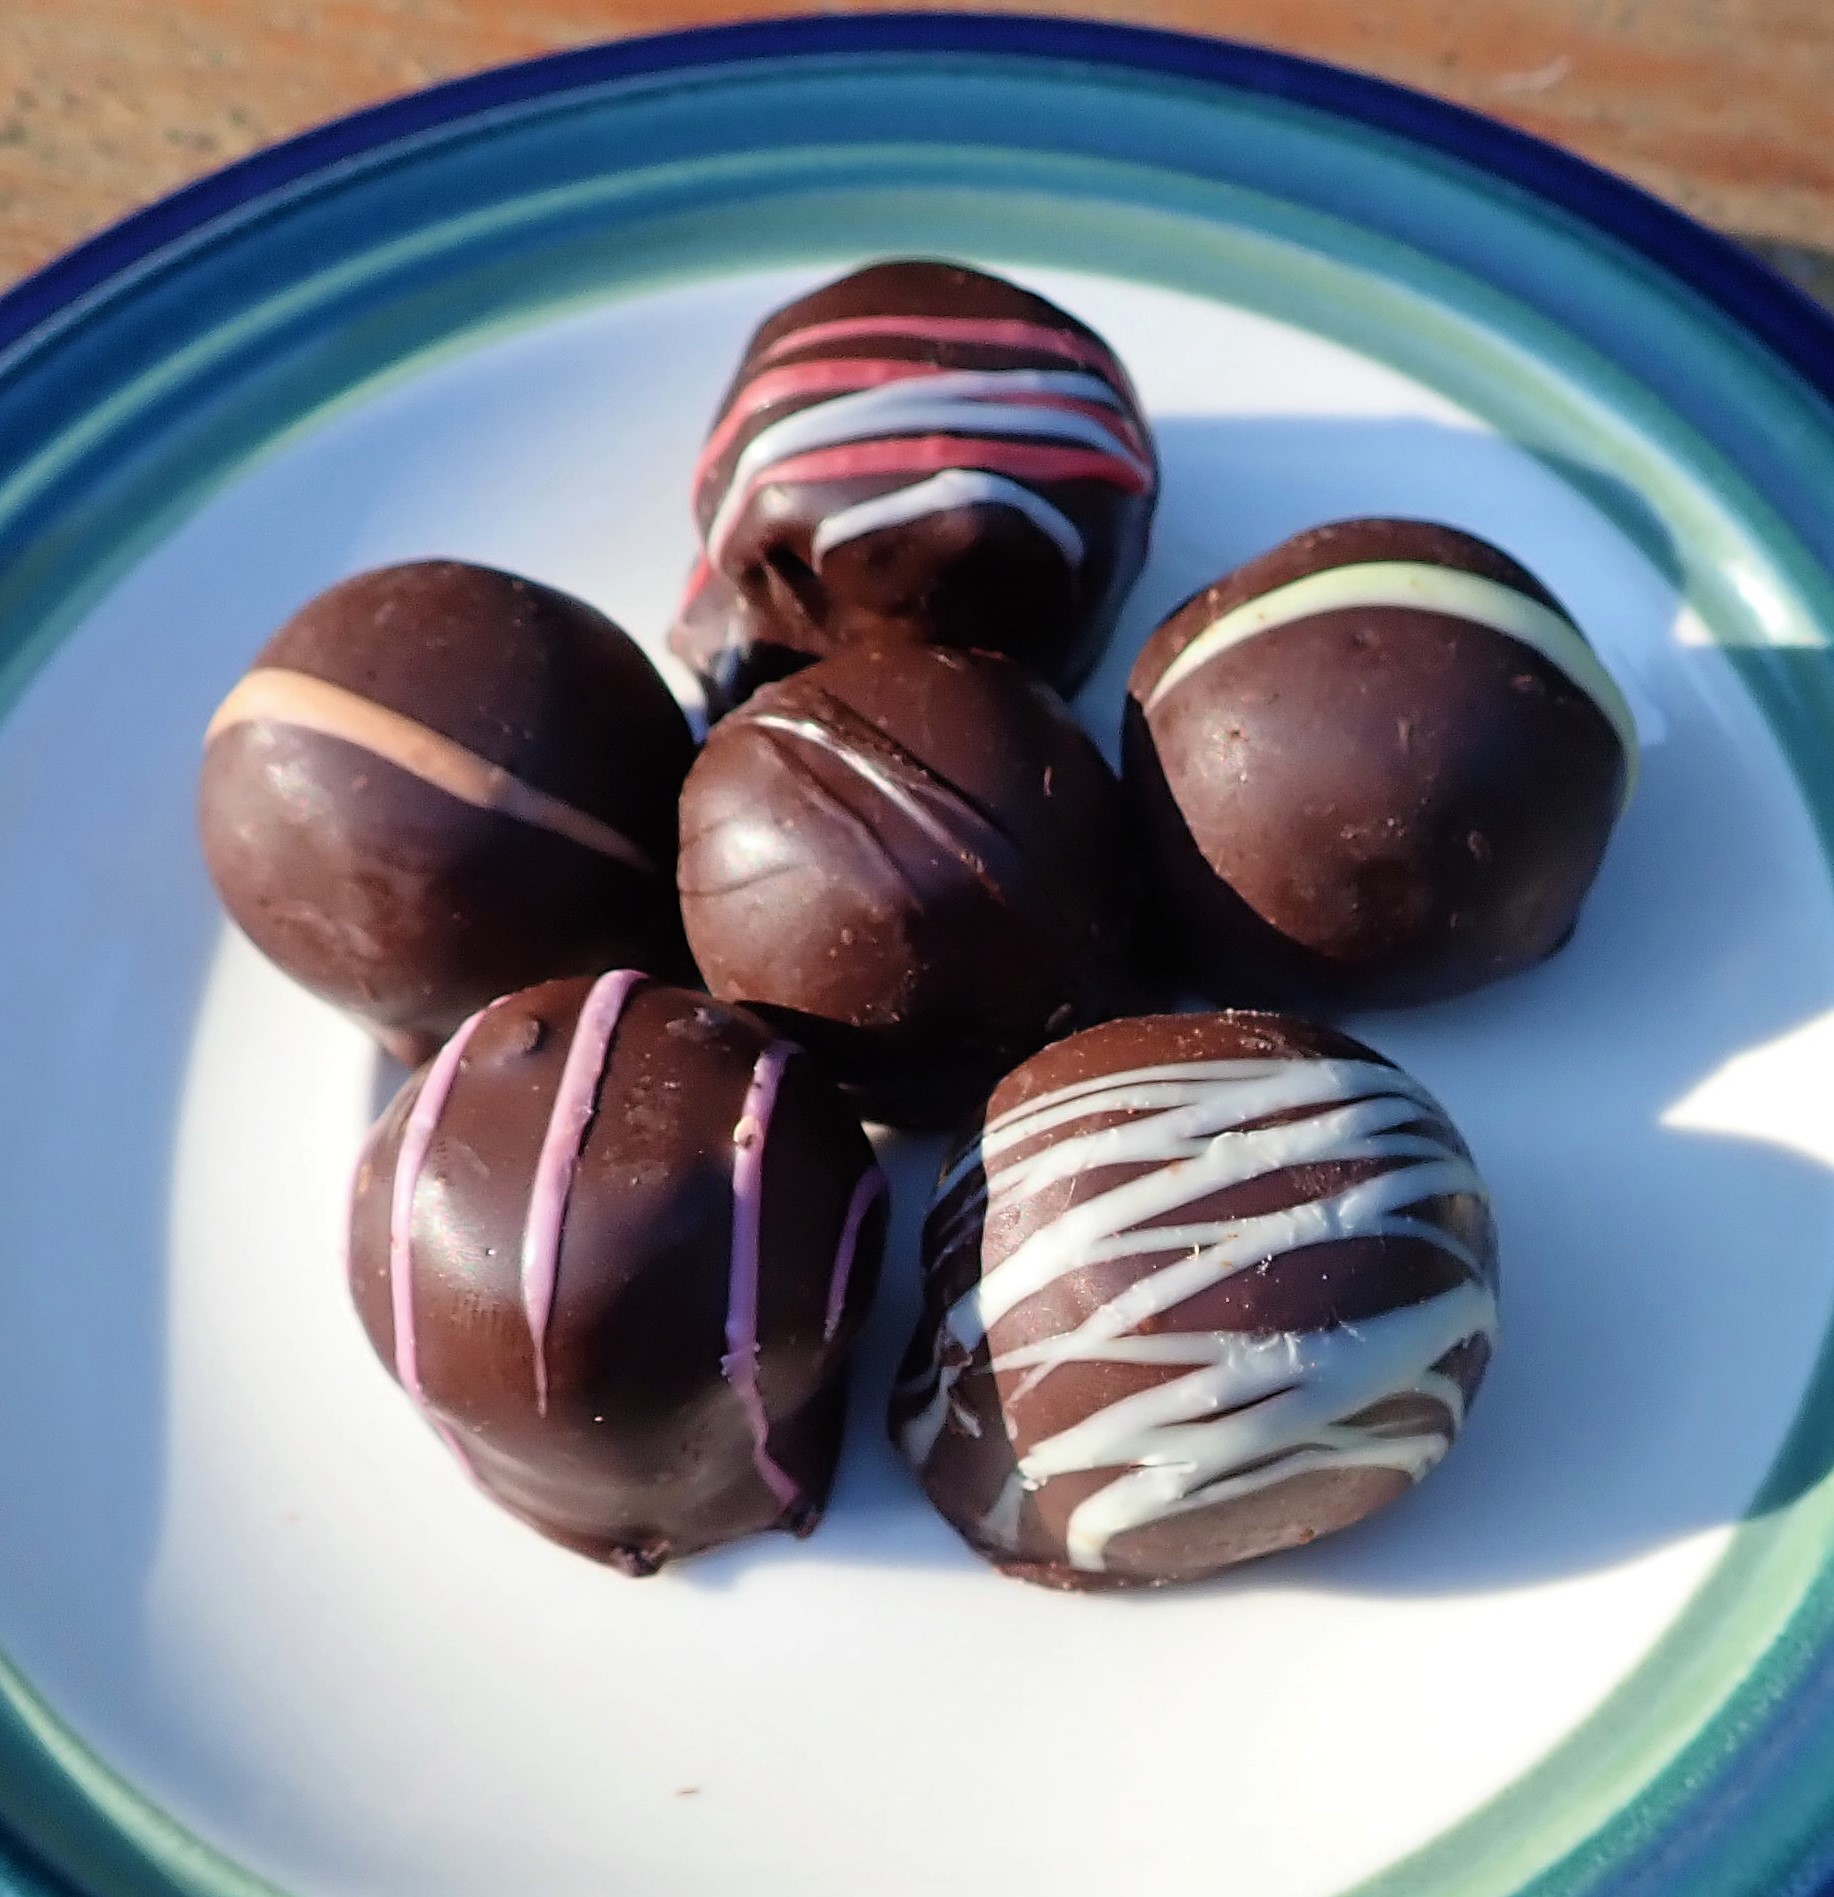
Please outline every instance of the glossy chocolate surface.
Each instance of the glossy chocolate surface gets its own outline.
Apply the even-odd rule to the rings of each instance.
[[[749,1016],[632,973],[547,983],[493,1003],[406,1085],[372,1130],[358,1167],[352,1203],[350,1284],[375,1351],[487,1493],[552,1539],[633,1574],[767,1527],[807,1534],[821,1516],[839,1449],[847,1354],[871,1301],[885,1225],[884,1183],[859,1125],[816,1064]]]
[[[1147,642],[1130,677],[1123,760],[1130,802],[1153,865],[1158,917],[1146,937],[1182,975],[1219,1003],[1344,1007],[1413,1003],[1458,993],[1535,964],[1564,944],[1598,868],[1634,768],[1634,739],[1621,698],[1551,594],[1511,558],[1474,536],[1419,521],[1365,520],[1312,529],[1257,558],[1180,607]],[[1501,629],[1515,622],[1561,659]],[[1255,631],[1256,609],[1275,622]]]
[[[1496,1326],[1496,1249],[1487,1198],[1460,1137],[1420,1085],[1357,1041],[1292,1017],[1238,1012],[1113,1020],[1048,1047],[999,1083],[974,1131],[945,1166],[924,1234],[924,1305],[891,1407],[891,1427],[935,1505],[975,1551],[1016,1577],[1064,1588],[1151,1586],[1194,1579],[1342,1528],[1403,1495],[1448,1449],[1487,1366]]]
[[[684,789],[679,880],[688,941],[713,993],[758,1009],[815,1052],[853,1092],[867,1116],[905,1124],[944,1124],[968,1110],[1017,1058],[1117,1006],[1129,909],[1117,785],[1093,745],[1050,691],[1001,656],[909,646],[848,652],[764,689],[713,729]]]
[[[903,638],[1009,652],[1067,692],[1088,673],[1143,559],[1158,480],[1152,440],[1125,371],[1095,332],[1046,300],[999,278],[950,263],[906,259],[863,268],[777,311],[754,334],[721,407],[696,474],[694,505],[706,555],[691,578],[670,644],[703,679],[715,717],[763,683],[859,642]]]
[[[666,973],[686,967],[672,885],[676,799],[694,748],[684,717],[642,651],[602,613],[558,591],[508,574],[452,561],[427,561],[360,574],[316,597],[275,635],[211,725],[198,800],[205,858],[225,907],[258,947],[295,979],[362,1019],[408,1065],[424,1057],[483,1001],[538,980],[628,962]]]

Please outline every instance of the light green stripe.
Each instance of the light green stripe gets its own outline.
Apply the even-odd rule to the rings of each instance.
[[[1634,786],[1640,755],[1633,717],[1624,695],[1572,621],[1508,585],[1467,571],[1424,562],[1385,561],[1342,565],[1304,576],[1232,608],[1197,634],[1166,669],[1145,702],[1147,712],[1216,656],[1262,634],[1318,614],[1358,608],[1411,608],[1444,614],[1481,624],[1527,646],[1551,663],[1594,702],[1616,731],[1627,757],[1626,800]]]

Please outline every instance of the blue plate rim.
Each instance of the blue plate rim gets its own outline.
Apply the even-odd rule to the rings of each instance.
[[[105,227],[0,294],[0,352],[11,348],[117,277],[229,213],[340,164],[487,112],[618,81],[765,59],[858,53],[920,53],[1055,59],[1138,71],[1279,98],[1381,131],[1462,162],[1558,207],[1648,259],[1756,337],[1824,398],[1834,403],[1834,315],[1752,253],[1633,183],[1565,149],[1478,112],[1397,83],[1286,51],[1166,29],[1037,15],[885,12],[848,16],[801,15],[645,35],[546,54],[453,79],[345,114],[217,169]]]

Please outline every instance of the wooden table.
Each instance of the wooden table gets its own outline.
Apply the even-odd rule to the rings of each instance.
[[[1763,250],[1772,260],[1834,302],[1834,141],[1826,136],[1834,77],[1834,0],[1117,0],[1108,6],[1031,0],[1031,10],[1091,14],[1195,29],[1284,47],[1389,77],[1498,115],[1613,168]],[[0,0],[0,285],[138,204],[258,146],[364,103],[487,65],[619,35],[786,10],[751,0]]]

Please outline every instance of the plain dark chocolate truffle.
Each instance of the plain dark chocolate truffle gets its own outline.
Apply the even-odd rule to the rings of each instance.
[[[683,791],[679,880],[687,936],[708,985],[717,996],[757,1008],[826,1061],[870,1117],[902,1124],[947,1124],[969,1109],[1013,1062],[1050,1038],[1114,1011],[1122,973],[1128,908],[1118,787],[1094,746],[1048,689],[1002,656],[909,645],[846,653],[763,689],[713,730]]]
[[[1112,351],[1091,329],[1038,295],[962,265],[910,259],[866,267],[777,311],[753,335],[697,465],[693,502],[706,553],[691,579],[670,644],[701,677],[716,717],[764,682],[858,642],[900,637],[1009,652],[1068,692],[1089,672],[1144,557],[1158,480],[1154,448],[1130,381]]]
[[[1486,1195],[1461,1138],[1421,1084],[1357,1041],[1290,1016],[1236,1013],[1116,1019],[1046,1048],[999,1084],[975,1130],[944,1168],[924,1233],[925,1303],[891,1408],[892,1430],[938,1509],[974,1550],[1011,1575],[1063,1588],[1150,1586],[1190,1580],[1345,1527],[1407,1492],[1449,1449],[1489,1360],[1496,1322],[1495,1239]]]
[[[1635,735],[1625,700],[1558,601],[1519,564],[1482,540],[1440,525],[1374,518],[1312,529],[1257,558],[1181,606],[1150,638],[1131,673],[1124,742],[1124,776],[1152,866],[1160,917],[1146,937],[1213,1001],[1334,1008],[1416,1003],[1463,992],[1542,961],[1569,937],[1635,773]]]
[[[276,634],[212,719],[198,802],[205,859],[226,909],[255,944],[293,978],[361,1019],[404,1064],[422,1060],[483,1001],[539,980],[629,962],[663,972],[687,969],[672,884],[676,801],[694,746],[681,712],[643,652],[603,614],[564,593],[506,573],[452,561],[427,561],[362,573],[317,596]]]
[[[857,1121],[811,1059],[744,1014],[627,971],[547,983],[491,1003],[408,1082],[368,1136],[354,1185],[348,1270],[357,1310],[376,1352],[488,1495],[552,1539],[632,1574],[769,1527],[806,1535],[818,1521],[833,1477],[841,1433],[846,1358],[872,1297],[885,1225],[885,1183]]]

